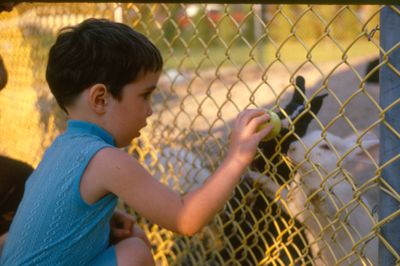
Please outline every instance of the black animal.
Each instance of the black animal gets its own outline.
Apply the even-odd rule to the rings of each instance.
[[[33,171],[32,167],[26,163],[4,156],[0,156],[0,235],[6,233],[9,229],[12,219],[19,204],[22,198],[24,191],[24,186],[27,179]]]
[[[263,154],[263,156],[259,156],[251,163],[251,169],[255,171],[262,172],[267,171],[267,175],[271,176],[275,176],[276,180],[281,184],[282,184],[289,179],[291,172],[288,165],[282,158],[282,154],[286,154],[291,143],[304,136],[310,123],[318,113],[322,105],[324,98],[329,94],[322,94],[311,99],[308,105],[305,98],[305,80],[302,76],[298,76],[295,83],[296,87],[293,95],[289,103],[284,107],[282,111],[277,112],[278,116],[283,120],[290,120],[287,127],[282,127],[279,135],[275,138],[269,141],[260,143],[259,147]],[[306,107],[310,105],[309,109]],[[269,160],[265,160],[266,157]]]
[[[297,221],[292,219],[271,199],[267,198],[264,192],[254,184],[251,179],[245,178],[239,185],[235,191],[234,195],[227,205],[226,209],[221,214],[221,218],[224,222],[223,234],[225,238],[225,246],[219,253],[223,263],[211,264],[212,265],[241,265],[245,266],[262,265],[273,265],[272,261],[278,265],[304,265],[309,264],[312,259],[311,252],[306,248],[308,244],[303,232],[302,226]]]
[[[226,244],[219,252],[221,261],[217,262],[218,255],[210,265],[240,265],[244,266],[259,265],[305,265],[312,264],[312,258],[311,251],[307,248],[308,244],[303,231],[303,226],[284,212],[273,199],[268,197],[252,178],[247,177],[239,184],[226,208],[221,214],[221,218],[224,223],[223,232]],[[296,88],[290,102],[278,114],[282,120],[290,120],[289,126],[282,128],[280,134],[275,138],[267,142],[263,142],[258,146],[264,155],[255,159],[251,166],[253,171],[264,173],[268,176],[275,176],[282,183],[288,180],[293,174],[284,160],[282,160],[281,154],[288,152],[289,144],[305,135],[308,127],[313,118],[317,115],[327,94],[320,95],[311,99],[309,105],[306,104],[305,93],[305,79],[300,76],[296,78]]]

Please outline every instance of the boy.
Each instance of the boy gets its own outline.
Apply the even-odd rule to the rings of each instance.
[[[128,145],[132,140],[140,135],[140,130],[146,126],[146,119],[152,114],[151,97],[160,76],[163,62],[159,51],[147,38],[123,24],[100,19],[88,19],[77,26],[64,29],[50,50],[46,76],[49,86],[59,105],[68,115],[69,120],[66,132],[58,137],[46,152],[40,164],[27,182],[26,191],[10,230],[1,261],[1,265],[59,265],[155,265],[145,238],[136,236],[135,231],[128,237],[110,244],[109,233],[110,229],[109,220],[119,198],[144,217],[156,224],[183,235],[193,235],[205,225],[223,206],[229,198],[242,173],[254,157],[258,143],[272,129],[271,125],[257,132],[257,127],[269,119],[263,110],[247,110],[240,113],[235,121],[230,140],[230,148],[226,157],[214,174],[199,188],[181,196],[156,180],[131,156],[118,148]]]

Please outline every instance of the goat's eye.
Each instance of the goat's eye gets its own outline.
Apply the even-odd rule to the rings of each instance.
[[[324,150],[330,150],[330,148],[328,144],[326,143],[324,143],[320,145],[320,148]]]

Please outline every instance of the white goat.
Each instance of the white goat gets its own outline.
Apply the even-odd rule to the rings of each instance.
[[[174,148],[172,147],[166,146],[161,149],[151,156],[150,155],[145,158],[145,165],[153,174],[157,179],[178,191],[184,193],[198,187],[204,183],[207,178],[212,174],[204,165],[204,164],[200,157],[193,152],[185,148],[181,147]]]
[[[307,239],[317,265],[378,265],[378,240],[372,229],[375,222],[372,212],[375,202],[370,202],[362,195],[356,193],[357,187],[350,174],[342,167],[347,161],[368,158],[366,151],[376,147],[379,143],[376,137],[368,139],[364,138],[360,140],[358,145],[355,137],[343,139],[332,134],[315,131],[306,135],[302,139],[291,144],[287,155],[297,171],[292,180],[283,186],[279,186],[270,178],[265,178],[261,181],[260,174],[251,173],[252,178],[256,178],[258,182],[262,183],[265,191],[268,195],[279,200],[287,212],[305,226]]]

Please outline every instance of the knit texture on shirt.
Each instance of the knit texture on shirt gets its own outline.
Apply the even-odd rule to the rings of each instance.
[[[99,254],[108,247],[110,229],[109,221],[117,203],[117,197],[111,193],[90,206],[82,200],[79,190],[81,177],[89,162],[98,151],[106,147],[111,147],[115,144],[110,134],[96,125],[80,121],[69,121],[67,131],[56,139],[46,152],[40,164],[27,181],[24,195],[12,224],[3,252],[0,265],[10,266],[25,265],[88,265]]]

